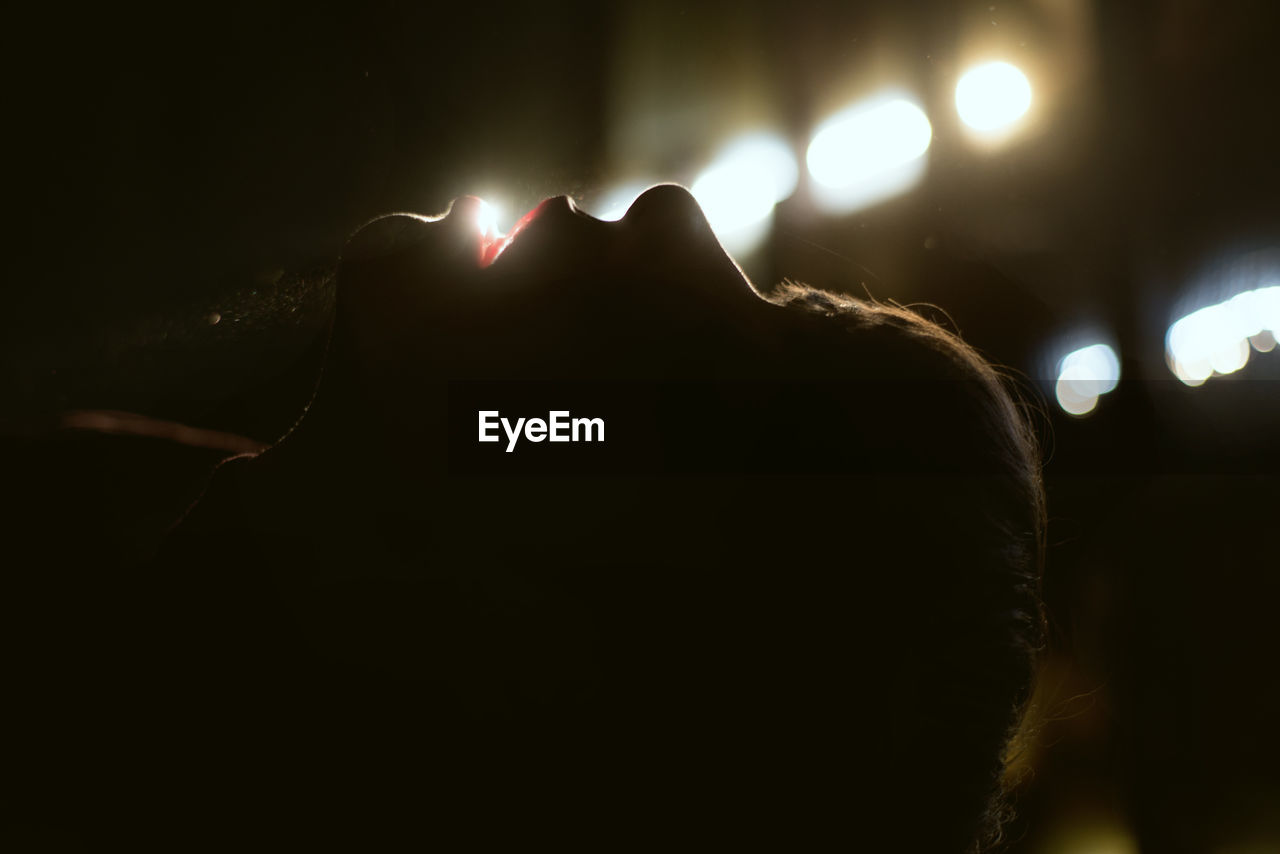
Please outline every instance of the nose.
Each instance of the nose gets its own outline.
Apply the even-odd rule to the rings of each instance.
[[[660,184],[647,189],[633,202],[623,219],[633,224],[638,223],[664,222],[683,230],[707,225],[707,220],[700,206],[689,190],[677,184]]]
[[[689,190],[677,184],[663,184],[649,188],[636,199],[620,222],[624,234],[637,246],[664,247],[666,252],[705,260],[725,254],[698,202]]]
[[[715,235],[700,205],[689,190],[676,184],[661,184],[648,189],[636,199],[620,222],[623,239],[637,259],[656,268],[669,278],[676,277],[687,287],[689,293],[698,292],[717,300],[755,305],[758,301],[754,287],[726,252]]]

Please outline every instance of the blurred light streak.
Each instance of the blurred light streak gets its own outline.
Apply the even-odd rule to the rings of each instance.
[[[1072,415],[1081,416],[1088,414],[1095,408],[1100,396],[1114,390],[1120,377],[1120,365],[1117,355],[1110,346],[1100,343],[1074,350],[1062,359],[1058,367],[1058,378],[1055,388],[1056,399],[1063,410]]]
[[[932,128],[925,113],[912,101],[896,95],[885,95],[847,107],[821,124],[815,133],[806,154],[807,167],[814,180],[813,197],[818,208],[835,213],[847,213],[910,189],[923,174],[925,154],[932,140]]]
[[[977,66],[964,73],[956,86],[956,107],[962,121],[972,129],[981,133],[992,133],[1006,130],[1026,114],[1031,105],[1032,93],[1030,84],[1025,75],[1016,67],[1006,62],[998,61]]]
[[[1242,292],[1222,302],[1199,309],[1183,317],[1170,326],[1166,336],[1166,360],[1172,372],[1184,383],[1190,386],[1199,386],[1215,375],[1226,375],[1242,369],[1249,360],[1251,348],[1267,353],[1275,347],[1276,336],[1280,329],[1280,286],[1270,286]]]
[[[793,193],[798,181],[798,168],[795,158],[784,141],[770,135],[754,134],[737,139],[718,154],[708,168],[698,175],[690,190],[702,208],[713,231],[730,251],[747,252],[759,244],[767,234],[771,225],[775,205]]]

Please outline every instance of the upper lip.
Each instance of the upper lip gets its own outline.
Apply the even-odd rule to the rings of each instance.
[[[566,210],[576,216],[594,222],[601,222],[581,211],[567,196],[561,195],[545,199],[524,215],[506,235],[497,235],[484,239],[482,246],[481,267],[488,267],[511,245],[513,241],[533,223],[557,206],[561,206]]]
[[[481,266],[486,268],[500,255],[529,222],[536,218],[551,199],[544,201],[522,216],[508,234],[500,235],[486,236],[482,243]]]

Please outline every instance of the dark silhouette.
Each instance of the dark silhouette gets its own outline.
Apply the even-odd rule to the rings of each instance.
[[[1008,382],[953,334],[905,309],[844,298],[796,284],[759,295],[718,245],[690,195],[666,185],[646,192],[618,224],[592,220],[562,198],[546,201],[502,245],[480,235],[471,198],[437,221],[400,215],[371,222],[349,242],[337,274],[338,304],[323,375],[310,408],[289,435],[263,454],[228,461],[161,551],[152,581],[172,608],[156,618],[166,642],[146,648],[167,708],[155,727],[133,729],[137,757],[162,763],[170,749],[181,752],[172,816],[238,826],[256,811],[218,804],[227,787],[290,803],[320,781],[368,780],[370,792],[415,792],[428,833],[468,816],[486,834],[530,819],[557,838],[601,824],[609,841],[692,832],[717,840],[837,838],[913,850],[960,850],[998,831],[1003,757],[1027,696],[1043,626],[1038,594],[1044,515],[1037,445]],[[484,407],[526,417],[560,409],[603,418],[602,443],[478,443],[475,412]]]

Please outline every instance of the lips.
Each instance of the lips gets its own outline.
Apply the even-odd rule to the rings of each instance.
[[[633,202],[626,215],[617,223],[600,221],[582,211],[565,195],[547,198],[521,217],[506,235],[501,234],[490,224],[471,232],[477,245],[478,267],[489,268],[530,225],[550,214],[550,218],[556,220],[553,231],[562,232],[561,220],[592,223],[594,227],[609,226],[616,228],[623,222],[641,232],[688,239],[691,234],[715,241],[704,213],[689,191],[677,185],[658,185],[648,189]],[[457,200],[451,215],[462,210],[461,218],[470,223],[479,217],[484,201],[476,196],[464,196]],[[461,204],[477,207],[475,215],[458,208]],[[571,228],[581,236],[579,224]]]
[[[525,214],[520,219],[507,235],[490,234],[482,235],[481,242],[481,253],[480,266],[484,268],[490,266],[526,226],[537,218],[554,199],[547,199]]]

